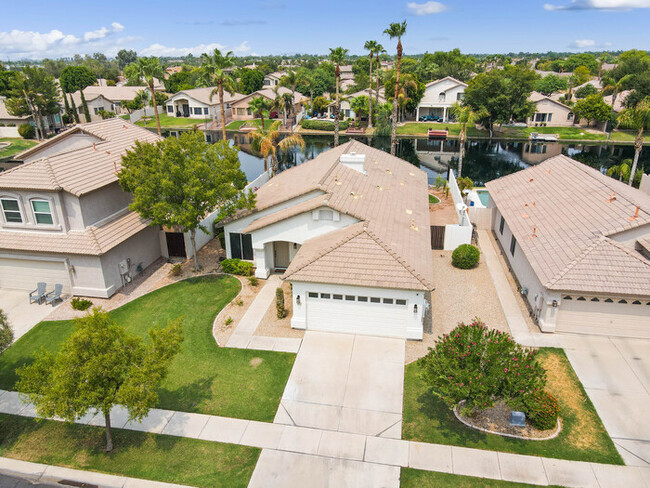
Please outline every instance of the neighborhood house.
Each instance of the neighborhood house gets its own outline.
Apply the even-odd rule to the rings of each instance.
[[[238,216],[226,224],[224,230],[228,257],[254,261],[257,278],[267,278],[271,272],[281,272],[292,285],[293,328],[421,339],[433,280],[433,269],[430,243],[427,176],[424,172],[405,161],[356,141],[352,141],[321,154],[314,159],[281,173],[259,188],[255,210]]]
[[[450,115],[449,111],[452,106],[463,99],[464,92],[467,84],[449,76],[444,78],[427,83],[424,94],[416,110],[416,120],[420,120],[421,117],[436,117],[439,121],[448,122]]]
[[[169,98],[166,103],[166,111],[169,116],[178,117],[186,117],[200,119],[210,119],[215,121],[221,119],[220,99],[216,87],[207,87],[184,90],[180,91]],[[230,121],[232,112],[231,107],[231,103],[246,96],[244,94],[224,92],[224,108],[226,119]]]

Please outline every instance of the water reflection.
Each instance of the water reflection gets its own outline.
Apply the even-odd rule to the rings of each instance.
[[[610,167],[624,159],[633,157],[634,149],[631,145],[541,143],[525,141],[483,140],[471,140],[466,143],[466,148],[463,163],[463,175],[471,178],[477,186],[482,185],[491,180],[529,167],[556,155],[564,154],[604,172]],[[428,174],[430,183],[440,174],[446,176],[449,169],[457,170],[459,150],[459,143],[457,139],[443,141],[422,139],[399,139],[398,156],[423,169]],[[296,149],[278,154],[280,172],[312,159],[333,146],[333,137],[325,136],[304,136],[306,146],[304,150]],[[264,169],[263,160],[252,148],[250,134],[235,134],[228,137],[241,148],[240,157],[242,168],[249,180],[255,179]],[[385,151],[390,152],[390,138],[373,137],[375,138],[358,138],[361,142]],[[650,168],[650,155],[641,153],[640,167]],[[215,134],[210,138],[217,141],[220,134]],[[349,138],[341,137],[341,143],[347,142]]]

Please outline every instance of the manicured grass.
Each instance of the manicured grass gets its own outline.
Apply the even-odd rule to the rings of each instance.
[[[541,134],[558,134],[560,140],[605,140],[606,136],[605,133],[594,133],[587,131],[581,127],[532,127],[522,128],[510,127],[504,128],[502,135],[508,137],[528,138],[533,131]]]
[[[407,365],[405,372],[405,382],[403,428],[403,438],[432,443],[453,445],[490,450],[600,463],[624,464],[607,433],[594,407],[583,388],[564,353],[561,349],[545,348],[540,350],[538,357],[547,370],[548,377],[547,390],[558,398],[560,404],[563,427],[562,432],[556,438],[544,441],[529,441],[510,438],[484,433],[465,426],[457,420],[449,408],[437,397],[432,393],[420,376],[420,368],[417,362]]]
[[[110,454],[103,451],[105,440],[103,428],[49,421],[40,421],[23,417],[0,414],[0,456],[34,462],[132,477],[207,488],[218,487],[238,487],[245,488],[248,484],[260,452],[257,448],[171,436],[151,434],[125,430],[113,430],[114,449]]]
[[[0,138],[0,142],[8,142],[11,144],[9,146],[4,148],[5,149],[0,149],[0,159],[8,157],[28,149],[38,144],[38,141],[19,138]]]
[[[261,120],[258,117],[257,119],[247,120],[241,120],[233,121],[226,125],[226,129],[236,131],[240,129],[242,125],[253,121],[253,120],[257,121]],[[280,119],[272,119],[264,118],[264,127],[267,129],[275,122]]]
[[[611,141],[628,142],[634,142],[636,135],[636,133],[629,131],[622,131],[616,130],[611,133],[610,138]],[[643,139],[644,143],[650,143],[650,133],[646,130]]]
[[[159,408],[272,422],[295,358],[293,354],[225,348],[219,348],[211,333],[213,320],[219,311],[238,294],[241,284],[237,279],[227,276],[207,276],[186,280],[167,286],[135,300],[111,312],[112,317],[131,332],[145,337],[149,328],[156,325],[166,325],[168,320],[183,317],[185,339],[181,352],[172,362],[168,376],[159,387]],[[40,322],[0,356],[0,388],[12,390],[17,379],[15,368],[31,362],[33,353],[43,347],[54,352],[73,330],[73,321]],[[254,357],[262,360],[259,365]]]
[[[436,204],[440,202],[440,199],[434,195],[429,194],[429,203],[432,204]]]
[[[424,122],[409,122],[405,124],[397,127],[397,135],[427,135],[428,130],[429,128],[438,130],[445,129],[449,129],[449,135],[458,136],[463,125],[456,123],[446,123]],[[487,132],[482,130],[476,129],[475,127],[467,126],[467,137],[473,137],[488,136]]]
[[[121,114],[123,115],[119,115],[118,117],[124,120],[129,120],[130,118],[129,114]]]
[[[444,473],[423,471],[407,468],[402,468],[400,477],[401,481],[400,488],[484,488],[535,488],[539,486],[530,484],[480,478]]]
[[[183,127],[190,128],[195,125],[203,123],[207,120],[210,121],[211,119],[209,116],[205,118],[174,117],[161,113],[159,117],[161,127]],[[156,123],[155,116],[144,118],[135,123],[143,127],[156,128]]]

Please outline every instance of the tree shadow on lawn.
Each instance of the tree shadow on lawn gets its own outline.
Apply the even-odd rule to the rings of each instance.
[[[213,384],[216,378],[216,374],[208,377],[199,379],[176,388],[171,389],[162,387],[158,389],[159,400],[157,406],[159,408],[185,412],[198,412],[202,403],[213,398]]]

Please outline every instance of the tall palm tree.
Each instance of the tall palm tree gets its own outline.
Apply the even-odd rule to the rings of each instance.
[[[210,87],[216,84],[216,88],[211,91],[210,96],[210,101],[216,93],[219,97],[222,133],[223,140],[226,140],[226,126],[224,96],[224,91],[228,91],[232,96],[235,92],[236,82],[229,69],[234,65],[234,59],[231,50],[223,55],[219,49],[215,49],[212,55],[205,54],[201,54],[200,78],[200,84]]]
[[[291,93],[280,93],[279,86],[275,86],[273,90],[275,97],[272,101],[272,105],[271,109],[277,110],[283,114],[283,126],[286,130],[287,126],[287,113],[290,112],[293,107],[293,97]]]
[[[459,153],[458,172],[457,176],[459,179],[462,175],[462,168],[465,144],[467,133],[467,124],[475,124],[478,118],[477,114],[472,109],[470,106],[461,105],[460,103],[456,102],[452,107],[452,113],[456,119],[461,125],[461,130],[459,134]]]
[[[305,148],[305,142],[300,134],[293,133],[281,139],[278,128],[281,121],[274,121],[269,128],[266,130],[261,122],[255,121],[256,129],[251,135],[254,143],[253,148],[260,152],[264,160],[264,167],[268,169],[268,161],[270,158],[271,164],[271,176],[277,173],[278,168],[277,151],[286,151],[295,147]]]
[[[376,46],[376,59],[377,65],[376,76],[376,80],[375,101],[378,108],[379,105],[379,92],[381,72],[381,64],[380,55],[386,53],[385,49],[379,42]]]
[[[295,97],[295,87],[299,80],[299,76],[296,71],[290,70],[280,79],[280,85],[284,86],[291,89],[292,100]],[[291,106],[291,111],[292,115],[295,115],[294,111],[295,107]],[[285,125],[286,127],[286,120]]]
[[[261,96],[256,96],[258,97],[253,97],[249,103],[249,107],[253,113],[259,115],[261,121],[261,125],[264,129],[264,114],[270,112],[273,102],[265,97]]]
[[[618,179],[619,181],[628,180],[630,176],[631,170],[630,163],[632,163],[632,159],[624,159],[620,164],[612,166],[607,170],[607,175]]]
[[[640,101],[635,107],[631,107],[624,110],[619,114],[618,121],[618,126],[637,131],[634,145],[635,149],[635,153],[631,170],[628,182],[629,186],[633,184],[633,179],[637,169],[639,157],[643,147],[643,134],[645,129],[650,129],[650,96]]]
[[[159,80],[164,79],[164,71],[158,58],[154,57],[139,57],[135,63],[132,63],[125,68],[125,76],[130,81],[144,82],[148,87],[151,93],[158,135],[161,136],[161,129],[154,85],[156,77]]]
[[[399,84],[398,93],[398,106],[400,110],[398,116],[398,120],[402,120],[405,115],[405,110],[408,103],[412,100],[409,94],[412,90],[417,90],[417,81],[414,75],[406,73],[402,76]]]
[[[384,33],[388,35],[391,39],[397,38],[397,63],[396,76],[395,91],[393,101],[392,121],[391,142],[391,155],[395,155],[396,151],[397,139],[396,135],[397,123],[398,99],[398,90],[400,78],[402,51],[401,37],[405,35],[407,25],[405,20],[401,23],[391,23]]]
[[[336,93],[335,118],[334,143],[334,147],[338,146],[339,142],[339,131],[340,109],[340,65],[344,60],[348,50],[342,47],[338,47],[333,49],[331,47],[329,58],[335,65]]]
[[[616,80],[610,75],[604,76],[602,81],[606,84],[605,85],[600,92],[611,91],[612,93],[612,108],[614,108],[616,99],[619,93],[623,91],[630,81],[633,76],[629,74],[622,77],[618,80]]]
[[[369,51],[369,101],[370,101],[368,109],[368,127],[371,128],[373,127],[372,122],[372,90],[373,80],[372,76],[373,66],[373,57],[377,50],[378,41],[365,41],[364,48]]]

